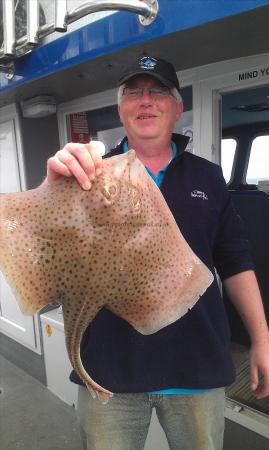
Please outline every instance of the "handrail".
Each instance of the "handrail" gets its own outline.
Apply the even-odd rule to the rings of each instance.
[[[148,19],[151,17],[152,19],[156,17],[156,6],[154,9],[154,1],[127,0],[116,0],[112,1],[108,0],[94,0],[81,5],[79,7],[75,8],[66,14],[66,19],[68,24],[86,15],[96,12],[108,10],[121,10],[138,14],[143,16]]]
[[[8,2],[3,1],[3,41],[4,45],[3,46],[3,50],[0,54],[2,53],[8,56],[13,55],[13,51],[15,39],[15,23],[14,4],[14,0],[12,0]]]
[[[16,41],[15,42],[14,27],[6,28],[4,43],[4,49],[0,51],[0,59],[8,60],[16,58],[16,52],[23,48],[27,51],[38,45],[39,40],[55,31],[64,32],[67,30],[67,25],[89,14],[102,11],[115,10],[130,12],[138,14],[140,23],[144,26],[150,25],[156,18],[158,11],[158,0],[116,0],[112,1],[108,0],[91,0],[70,11],[66,10],[67,4],[67,0],[56,0],[55,13],[55,23],[46,24],[38,27],[38,9],[39,7],[38,0],[27,0],[27,34]],[[10,24],[10,6],[4,13],[7,18],[3,17],[3,23],[8,18]],[[14,2],[12,0],[10,5],[13,5],[14,12]],[[15,25],[15,18],[13,13],[13,22]]]

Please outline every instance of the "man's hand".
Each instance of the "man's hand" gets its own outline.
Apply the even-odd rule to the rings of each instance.
[[[50,183],[57,179],[61,176],[65,176],[69,177],[74,176],[83,189],[88,190],[91,188],[91,182],[102,172],[102,155],[104,152],[104,144],[99,141],[93,141],[88,144],[72,143],[67,144],[52,157],[47,161],[47,176],[44,183]]]
[[[269,395],[269,340],[264,342],[252,344],[250,352],[250,380],[251,388],[253,392],[257,399],[263,398]]]
[[[253,270],[242,272],[228,278],[223,282],[230,299],[236,308],[243,321],[250,336],[251,341],[250,360],[250,382],[251,388],[254,394],[258,399],[266,397],[269,393],[269,332],[261,297],[256,277]]]

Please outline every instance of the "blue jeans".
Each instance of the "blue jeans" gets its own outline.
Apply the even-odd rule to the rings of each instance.
[[[85,387],[80,387],[78,399],[78,414],[81,425],[85,432],[87,437],[88,450],[143,450],[149,427],[153,408],[155,408],[158,419],[166,435],[171,450],[221,450],[223,445],[225,399],[224,388],[214,389],[206,393],[190,395],[170,395],[148,394],[115,394],[106,405],[101,404],[97,399],[93,399]]]

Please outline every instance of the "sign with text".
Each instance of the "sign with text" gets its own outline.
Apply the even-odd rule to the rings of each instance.
[[[74,113],[69,115],[70,121],[70,133],[71,141],[74,142],[81,143],[85,144],[90,142],[90,135],[88,127],[87,114],[86,112],[81,112],[77,113]]]
[[[252,79],[259,79],[269,77],[269,66],[267,67],[261,68],[248,71],[242,72],[238,74],[238,82]]]

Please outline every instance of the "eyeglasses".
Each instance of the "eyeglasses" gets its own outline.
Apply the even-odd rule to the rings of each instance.
[[[149,93],[150,97],[154,99],[171,96],[172,94],[170,89],[166,87],[155,88],[155,87],[148,88],[140,87],[133,87],[135,88],[129,87],[125,87],[122,92],[122,95],[125,96],[133,98],[138,98],[142,97],[145,90]]]

